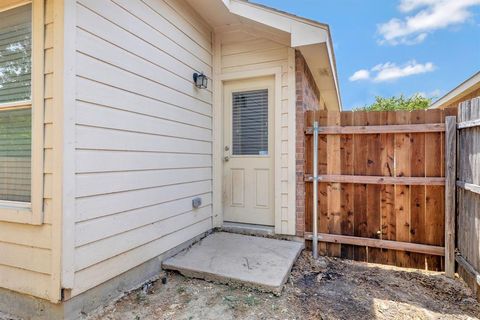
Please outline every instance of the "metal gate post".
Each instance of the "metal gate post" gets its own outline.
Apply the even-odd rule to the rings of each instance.
[[[318,122],[315,121],[313,125],[313,182],[313,220],[312,229],[313,227],[312,234],[313,232],[312,240],[312,244],[313,258],[316,259],[318,258],[318,239],[317,216],[317,209],[318,205],[317,201],[318,193],[318,135],[319,131]]]

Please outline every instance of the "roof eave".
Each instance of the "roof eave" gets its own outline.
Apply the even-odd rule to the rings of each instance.
[[[453,101],[461,96],[464,92],[468,90],[480,82],[480,71],[479,71],[456,87],[439,99],[432,103],[429,109],[435,109],[440,108],[446,105],[451,101]]]
[[[249,19],[268,26],[291,34],[291,48],[297,48],[312,45],[326,43],[328,51],[330,65],[332,72],[333,81],[336,89],[336,99],[338,104],[338,108],[342,111],[342,106],[339,87],[338,77],[332,39],[329,26],[323,23],[301,17],[262,5],[249,2],[245,0],[222,0],[223,3],[231,13],[235,14],[244,18]]]

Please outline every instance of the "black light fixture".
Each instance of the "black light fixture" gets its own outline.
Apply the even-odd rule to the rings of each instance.
[[[193,75],[193,79],[196,87],[200,89],[206,89],[208,85],[208,80],[207,76],[202,73],[194,73]]]

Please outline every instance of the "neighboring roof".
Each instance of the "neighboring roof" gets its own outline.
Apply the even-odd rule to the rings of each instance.
[[[480,89],[480,71],[471,77],[466,80],[455,88],[439,99],[431,104],[430,108],[432,109],[441,108],[448,105],[452,102],[459,99],[464,96],[477,89]]]

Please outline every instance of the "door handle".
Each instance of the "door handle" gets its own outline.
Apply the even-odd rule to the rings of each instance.
[[[227,162],[231,159],[230,158],[229,156],[225,156],[224,159],[225,162]]]

